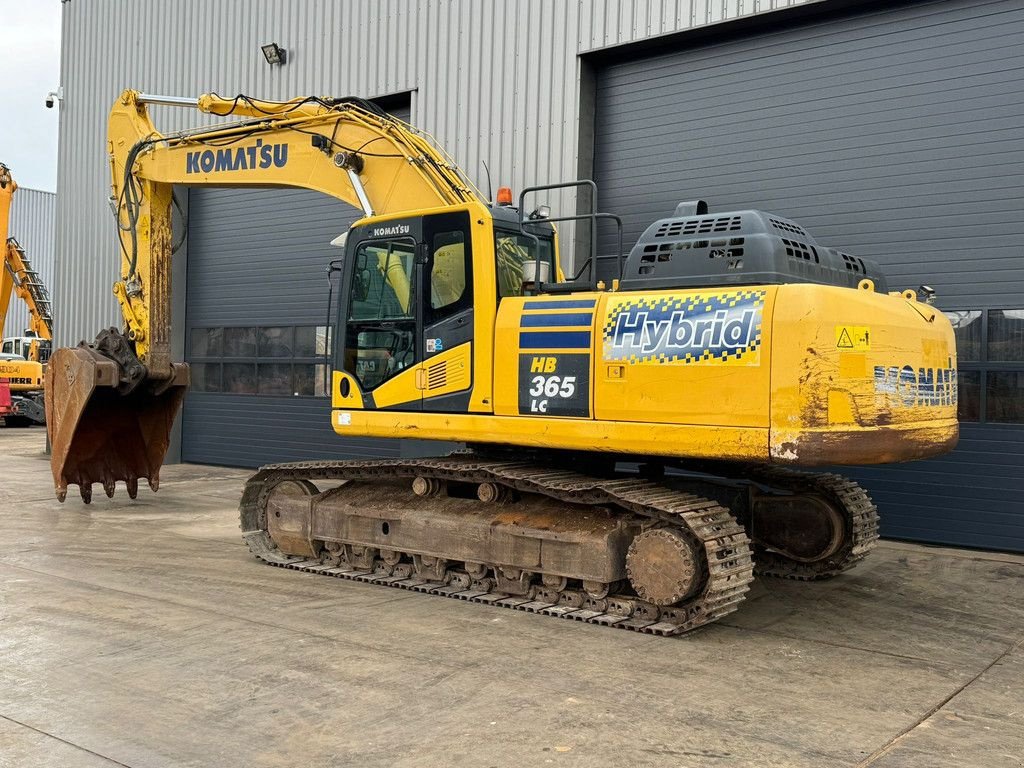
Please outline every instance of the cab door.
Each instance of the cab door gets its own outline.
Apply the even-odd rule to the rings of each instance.
[[[468,210],[428,216],[423,219],[423,252],[419,273],[421,317],[420,358],[423,362],[418,383],[423,402],[423,410],[438,412],[468,412],[472,388],[473,342],[474,319],[472,257],[470,218]]]
[[[343,351],[340,367],[358,382],[363,407],[420,410],[422,401],[419,383],[422,376],[422,322],[419,296],[421,248],[415,233],[406,225],[399,236],[360,240],[350,253],[345,285],[347,302],[343,303],[341,320]]]

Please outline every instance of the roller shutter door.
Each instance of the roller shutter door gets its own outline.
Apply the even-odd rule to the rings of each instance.
[[[323,360],[328,297],[327,264],[343,254],[329,242],[347,230],[359,212],[334,198],[306,190],[194,189],[190,191],[186,308],[186,357],[193,369],[193,386],[184,403],[182,426],[182,461],[249,468],[272,462],[335,458],[395,457],[404,452],[398,440],[341,438],[331,429],[329,400],[324,393],[326,367]],[[408,121],[408,109],[394,111],[399,117]],[[337,296],[335,282],[334,310],[336,314]]]
[[[1014,0],[979,2],[942,0],[826,17],[692,47],[663,48],[655,55],[612,62],[597,71],[595,175],[601,188],[602,208],[623,215],[629,243],[654,219],[670,214],[678,201],[705,198],[714,212],[753,207],[779,213],[802,223],[820,242],[881,261],[894,287],[934,286],[942,309],[955,313],[960,325],[962,440],[953,455],[932,461],[847,471],[866,485],[882,511],[883,536],[955,545],[1024,551],[1024,215],[1024,45],[1024,5]]]

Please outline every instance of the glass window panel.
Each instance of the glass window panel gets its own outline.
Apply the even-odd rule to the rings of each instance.
[[[317,333],[318,327],[314,326],[304,326],[295,328],[294,357],[313,357],[317,356]]]
[[[327,326],[316,326],[316,342],[315,351],[317,356],[322,356],[327,354],[330,349],[331,327]]]
[[[346,370],[353,372],[365,389],[373,389],[393,376],[415,364],[414,335],[415,327],[410,323],[405,327],[398,327],[376,330],[361,331],[350,326],[350,334],[346,352]]]
[[[290,363],[260,363],[258,367],[258,394],[275,395],[294,395],[292,384],[292,367]]]
[[[330,396],[329,388],[331,380],[330,370],[326,364],[318,364],[315,366],[314,381],[315,390],[314,394],[317,396]]]
[[[433,262],[430,278],[430,301],[432,309],[441,309],[456,304],[465,293],[467,284],[466,268],[465,237],[461,230],[436,234],[433,239]]]
[[[524,235],[500,231],[495,232],[498,287],[499,297],[524,295],[524,265],[528,262],[536,262],[539,246],[540,263],[549,265],[547,281],[553,281],[557,279],[554,265],[552,240],[548,237],[542,236],[536,241]],[[532,274],[532,266],[528,271]]]
[[[986,398],[986,418],[987,422],[1010,423],[1024,423],[1024,371],[989,371],[987,375]]]
[[[259,329],[258,353],[259,357],[292,357],[294,345],[294,329],[290,327],[263,327]]]
[[[953,326],[956,339],[958,360],[962,362],[967,361],[981,361],[982,329],[982,310],[954,310],[944,312]]]
[[[988,312],[988,361],[1009,362],[1024,361],[1024,309],[1007,309],[997,310],[993,309]]]
[[[980,413],[981,373],[977,371],[966,371],[960,370],[957,375],[958,393],[958,411],[957,416],[960,421],[971,422],[980,422]]]
[[[190,331],[191,339],[190,356],[194,358],[201,357],[220,357],[222,353],[223,329],[219,328],[195,328]]]
[[[224,357],[255,357],[257,353],[256,338],[256,328],[250,327],[246,328],[224,328]]]
[[[316,368],[325,366],[318,366],[311,364],[294,364],[294,394],[297,396],[313,396],[321,393],[317,391],[317,373]]]
[[[218,392],[222,391],[221,377],[221,367],[219,363],[190,363],[191,389],[198,392]]]
[[[414,261],[414,247],[412,243],[392,242],[392,243],[361,246],[354,261],[353,269],[352,300],[350,304],[350,319],[357,320],[401,319],[412,317],[412,280]]]
[[[223,367],[223,391],[234,394],[256,394],[256,376],[255,363],[225,363]]]

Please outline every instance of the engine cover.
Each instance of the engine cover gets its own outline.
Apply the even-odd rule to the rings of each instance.
[[[877,262],[820,245],[803,227],[783,217],[757,210],[695,215],[694,211],[706,211],[706,205],[699,203],[680,203],[673,217],[656,221],[644,232],[626,259],[621,284],[623,290],[765,284],[810,283],[855,288],[865,278],[872,279],[878,292],[887,292],[886,281]]]

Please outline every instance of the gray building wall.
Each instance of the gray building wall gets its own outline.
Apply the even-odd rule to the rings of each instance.
[[[107,201],[110,185],[105,146],[106,115],[116,96],[127,87],[160,94],[193,95],[208,91],[234,95],[241,92],[272,99],[308,94],[378,96],[412,90],[412,123],[435,138],[482,188],[484,161],[490,166],[493,183],[521,187],[576,178],[578,170],[580,52],[802,4],[808,0],[525,0],[516,3],[493,0],[302,0],[159,2],[155,0],[75,0],[63,4],[61,83],[65,91],[60,115],[56,303],[60,309],[55,331],[58,346],[75,342],[121,320],[109,287],[118,276],[119,256]],[[154,120],[162,130],[175,130],[205,122],[197,113],[154,106]],[[273,40],[288,50],[288,64],[270,68],[258,47]],[[576,198],[569,192],[549,200],[555,210],[574,211]],[[568,227],[563,232],[563,248],[572,234]]]
[[[712,213],[756,207],[797,220],[819,243],[879,261],[891,290],[933,285],[942,310],[1016,310],[1024,308],[1024,217],[1020,216],[1024,173],[1024,83],[1019,74],[1024,65],[1024,5],[1018,0],[930,0],[926,2],[881,4],[830,15],[826,23],[810,20],[631,58],[625,50],[596,68],[596,177],[605,207],[623,216],[629,245],[655,220],[670,215],[676,201],[707,198]],[[1017,330],[1013,342],[980,357],[983,339],[960,344],[961,442],[952,454],[928,461],[841,470],[863,484],[880,509],[882,536],[1024,552],[1024,423],[1010,416],[1007,377],[1024,377],[1024,336]],[[612,277],[614,260],[608,259],[605,274]],[[603,253],[614,252],[608,237]]]
[[[18,187],[13,199],[9,227],[9,236],[14,237],[25,250],[30,262],[52,294],[53,282],[55,271],[54,218],[56,207],[56,193],[22,187]],[[25,303],[14,296],[5,316],[4,336],[20,335],[28,325],[28,312]],[[17,179],[15,166],[11,173]]]

